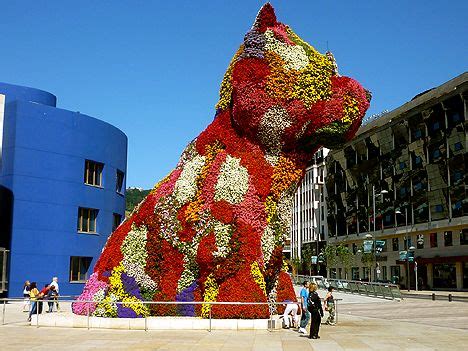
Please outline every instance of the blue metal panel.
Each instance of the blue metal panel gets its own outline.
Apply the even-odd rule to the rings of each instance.
[[[125,212],[125,197],[116,192],[116,173],[118,168],[126,174],[127,139],[124,133],[109,124],[86,115],[53,107],[52,100],[53,95],[33,89],[0,84],[0,94],[8,86],[4,125],[3,167],[0,173],[0,184],[13,192],[13,216],[11,233],[10,282],[8,296],[20,296],[24,280],[37,281],[40,286],[50,282],[53,276],[59,276],[60,294],[80,294],[83,284],[69,282],[71,256],[93,257],[93,266],[111,232],[113,223],[113,213],[120,214],[123,219]],[[97,227],[98,234],[82,234],[77,231],[78,207],[98,208]],[[84,185],[84,168],[86,159],[104,163],[102,188]]]

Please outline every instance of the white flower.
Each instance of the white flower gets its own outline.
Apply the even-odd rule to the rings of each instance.
[[[264,264],[266,265],[270,259],[272,253],[275,247],[275,235],[274,231],[269,224],[267,226],[264,231],[261,238],[261,245],[264,258]]]
[[[133,224],[131,230],[125,238],[121,246],[121,251],[123,255],[123,264],[125,268],[126,274],[134,278],[140,287],[153,292],[156,288],[156,283],[145,273],[145,268],[148,255],[146,250],[147,230],[145,226],[138,227]]]
[[[214,225],[214,231],[215,239],[218,250],[212,254],[215,257],[226,257],[229,252],[230,252],[229,243],[232,233],[233,229],[231,225],[226,224],[216,221]]]
[[[248,172],[246,168],[240,165],[240,159],[235,158],[228,155],[225,161],[221,167],[217,183],[215,187],[215,193],[214,197],[215,201],[224,200],[232,204],[238,204],[243,200],[248,188]]]
[[[261,120],[259,125],[258,134],[259,138],[263,144],[267,149],[269,155],[273,156],[277,156],[280,152],[282,147],[282,140],[283,133],[285,129],[291,126],[291,122],[288,115],[287,111],[281,106],[273,106],[266,111]]]
[[[178,281],[177,292],[181,292],[183,290],[187,288],[196,280],[198,272],[194,272],[192,267],[193,267],[188,257],[186,255],[184,258],[184,269]]]
[[[195,196],[197,192],[197,184],[196,180],[205,162],[205,157],[198,155],[191,160],[186,163],[178,179],[175,184],[174,191],[175,196],[179,204],[184,204],[192,200]]]
[[[300,70],[304,68],[308,65],[309,61],[308,57],[304,49],[301,45],[289,45],[280,41],[276,39],[272,30],[267,30],[265,33],[266,41],[265,50],[274,52],[278,54],[285,62],[285,68],[288,69]]]

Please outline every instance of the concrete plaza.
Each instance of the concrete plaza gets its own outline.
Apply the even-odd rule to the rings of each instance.
[[[319,340],[311,340],[293,330],[263,331],[185,331],[152,331],[102,330],[92,329],[35,327],[26,323],[27,314],[20,311],[22,305],[12,304],[7,306],[5,325],[0,327],[0,337],[2,341],[2,350],[63,350],[99,350],[103,349],[124,350],[253,350],[379,350],[456,350],[465,349],[468,344],[468,303],[414,299],[407,299],[400,301],[383,300],[352,295],[339,294],[338,298],[343,298],[339,306],[339,322],[337,326],[322,325]]]

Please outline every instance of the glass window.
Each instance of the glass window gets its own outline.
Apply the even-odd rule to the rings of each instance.
[[[104,164],[97,162],[89,160],[85,160],[84,181],[84,183],[90,185],[100,187],[102,187],[102,173]]]
[[[342,272],[342,268],[338,268],[338,279],[343,279]]]
[[[98,210],[96,209],[84,208],[80,207],[78,210],[78,221],[77,230],[80,232],[95,233],[97,232],[96,225],[96,219],[98,214]]]
[[[433,248],[437,248],[438,244],[437,239],[437,233],[430,233],[430,247]]]
[[[399,239],[397,238],[392,238],[392,250],[395,251],[399,251]]]
[[[123,191],[124,175],[124,174],[122,171],[118,170],[116,172],[116,192],[121,193],[122,195]]]
[[[89,275],[89,269],[91,265],[92,257],[86,257],[70,256],[70,282],[84,282],[88,279]]]
[[[454,144],[455,151],[458,151],[463,149],[463,146],[461,142],[458,142]]]
[[[436,206],[435,204],[434,211],[438,213],[439,213],[443,212],[444,208],[442,204],[437,204]]]
[[[418,234],[417,239],[417,249],[423,249],[424,247],[424,235],[422,234]]]
[[[351,271],[352,275],[352,280],[359,280],[359,268],[357,267],[352,267]]]
[[[468,228],[466,229],[462,229],[464,230],[460,231],[460,245],[468,245]]]
[[[402,170],[406,168],[406,163],[404,162],[400,162],[399,165],[399,169]]]
[[[455,264],[433,264],[433,280],[434,288],[444,288],[442,289],[455,288],[456,290],[456,271]]]
[[[119,214],[114,213],[113,216],[113,227],[112,232],[114,232],[120,224],[122,219],[122,216]]]
[[[453,246],[452,233],[452,231],[448,231],[444,232],[444,246]]]
[[[432,125],[432,130],[435,131],[439,130],[440,128],[440,123],[437,121],[435,121]]]
[[[438,148],[434,150],[433,153],[433,159],[436,160],[440,158],[441,156],[440,148],[439,150]]]
[[[419,129],[415,129],[413,133],[413,139],[415,139],[416,140],[421,138],[422,137],[422,133],[421,129],[417,128]]]
[[[393,284],[399,284],[400,278],[400,267],[399,265],[397,266],[391,266],[390,268],[391,280]]]

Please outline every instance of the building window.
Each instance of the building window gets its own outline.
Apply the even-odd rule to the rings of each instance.
[[[122,171],[118,170],[117,169],[116,176],[116,192],[122,194],[123,192],[124,174]]]
[[[437,248],[438,245],[437,240],[437,233],[430,233],[430,247],[433,248]]]
[[[435,131],[439,130],[440,128],[440,123],[437,121],[435,121],[432,125],[432,130]]]
[[[417,239],[417,249],[423,249],[424,247],[424,235],[422,234],[418,234]]]
[[[453,246],[452,233],[452,231],[448,231],[444,232],[444,246]]]
[[[390,269],[391,276],[391,280],[393,284],[399,284],[400,276],[400,266],[391,266]]]
[[[436,213],[440,213],[443,212],[444,209],[442,204],[437,204],[436,206],[435,204],[434,210]]]
[[[399,168],[400,170],[404,170],[406,167],[406,163],[404,162],[400,162],[399,164]]]
[[[468,229],[463,229],[460,233],[460,245],[468,245]]]
[[[463,149],[463,146],[461,142],[458,142],[454,144],[454,147],[455,151],[459,151]]]
[[[70,282],[86,282],[89,276],[89,269],[91,265],[92,257],[86,257],[70,256]]]
[[[359,280],[359,268],[357,267],[352,267],[351,272],[352,276],[352,280]]]
[[[94,233],[98,232],[97,231],[96,226],[96,219],[98,214],[98,210],[96,209],[84,208],[80,207],[78,210],[78,226],[77,228],[79,232]]]
[[[102,172],[104,164],[98,162],[87,160],[85,162],[84,179],[84,183],[90,185],[100,187],[102,187]]]
[[[421,129],[416,129],[415,131],[414,129],[413,135],[413,139],[416,140],[421,138],[422,137],[422,133]]]
[[[352,246],[352,250],[353,254],[356,254],[358,250],[356,243],[353,243]]]
[[[392,250],[395,251],[399,251],[399,239],[397,238],[392,238]]]
[[[408,250],[412,245],[412,241],[410,236],[409,238],[407,238],[404,240],[405,250]]]
[[[114,213],[113,216],[113,227],[112,232],[114,232],[120,224],[122,219],[122,216],[119,214]]]
[[[436,148],[433,152],[432,157],[433,155],[433,160],[436,160],[440,158],[441,156],[441,154],[440,149]]]

